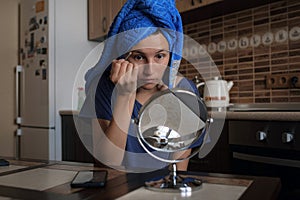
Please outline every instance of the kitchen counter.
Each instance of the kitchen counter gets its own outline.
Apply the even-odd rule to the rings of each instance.
[[[263,111],[265,112],[259,111],[247,111],[239,112],[231,111],[227,111],[225,114],[226,114],[226,119],[231,120],[251,120],[270,121],[300,121],[300,112],[295,112],[275,111]],[[224,114],[224,113],[222,113],[214,112],[213,116],[217,117],[224,116]]]
[[[226,119],[235,120],[235,119],[242,120],[256,120],[277,121],[300,121],[300,112],[298,111],[229,111],[231,110],[224,112],[219,112],[215,111],[213,112],[213,116],[217,118],[224,117],[224,115],[226,115]],[[61,112],[60,110],[60,115],[78,115],[78,111],[66,110],[62,110]],[[212,113],[211,111],[208,113]]]
[[[143,195],[143,199],[152,199],[153,195],[157,195],[164,199],[168,197],[180,196],[180,194],[172,193],[160,193],[153,191],[146,190],[143,186],[145,180],[159,176],[165,175],[167,171],[157,171],[149,173],[127,173],[108,168],[100,168],[88,163],[62,162],[46,162],[38,164],[36,163],[9,160],[11,164],[5,172],[0,172],[0,199],[46,199],[50,200],[65,199],[75,200],[88,199],[126,199],[134,197],[136,195]],[[200,193],[205,194],[206,199],[223,199],[227,196],[232,196],[237,190],[241,191],[236,199],[262,199],[266,200],[271,199],[277,199],[281,187],[280,178],[268,177],[240,176],[225,174],[217,174],[193,172],[178,172],[183,176],[191,176],[199,178],[203,181],[203,187],[198,191],[192,192],[190,199],[199,199]],[[89,169],[104,169],[108,170],[108,179],[105,187],[96,189],[71,188],[70,183],[77,171]],[[12,166],[22,166],[17,170]],[[220,196],[216,196],[219,192]]]

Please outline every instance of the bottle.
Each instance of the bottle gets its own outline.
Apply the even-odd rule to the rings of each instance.
[[[78,101],[77,110],[79,110],[80,112],[82,105],[83,107],[83,104],[85,100],[85,92],[83,87],[78,87]]]

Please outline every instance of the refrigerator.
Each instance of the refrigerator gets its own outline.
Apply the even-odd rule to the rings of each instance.
[[[53,44],[53,33],[52,29],[54,21],[51,17],[51,11],[55,0],[20,0],[19,11],[19,64],[16,68],[16,121],[18,128],[16,135],[17,158],[24,159],[55,160],[55,100],[54,63]]]

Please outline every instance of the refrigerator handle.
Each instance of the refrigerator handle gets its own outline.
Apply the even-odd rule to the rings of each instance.
[[[15,159],[18,160],[20,159],[21,153],[21,145],[20,140],[21,142],[22,129],[20,128],[18,128],[16,132],[16,150],[15,148],[16,152],[16,156]]]
[[[20,75],[22,71],[23,67],[21,65],[17,65],[16,68],[16,78],[15,76],[16,80],[16,123],[20,125],[21,124],[20,107]]]

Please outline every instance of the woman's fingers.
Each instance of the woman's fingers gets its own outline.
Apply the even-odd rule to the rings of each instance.
[[[138,68],[131,63],[123,59],[119,59],[121,60],[114,60],[112,63],[112,68],[110,76],[111,81],[116,84],[120,92],[122,91],[122,93],[130,93],[135,91],[137,86],[136,87],[137,84]]]
[[[118,81],[119,77],[119,72],[121,67],[121,63],[117,60],[114,60],[112,63],[111,73],[110,74],[110,78],[113,83],[116,83]]]

